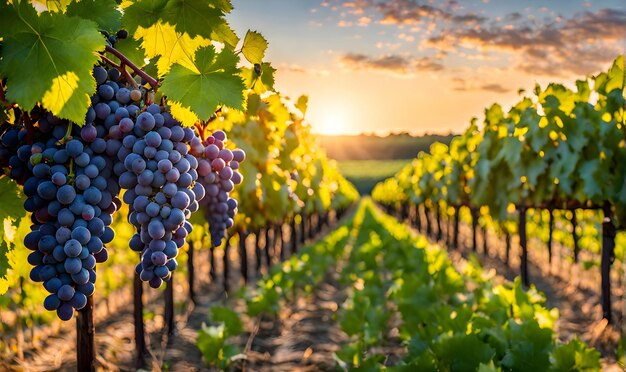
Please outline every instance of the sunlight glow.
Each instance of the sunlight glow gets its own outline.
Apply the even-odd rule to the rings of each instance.
[[[348,133],[353,130],[348,119],[348,115],[345,114],[345,112],[333,110],[334,111],[329,111],[323,114],[320,120],[312,123],[313,127],[313,131],[320,134],[331,135],[336,135]]]

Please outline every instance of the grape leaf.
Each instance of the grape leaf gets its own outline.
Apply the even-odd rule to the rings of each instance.
[[[179,33],[175,30],[174,26],[167,24],[158,22],[148,28],[139,28],[134,36],[137,40],[142,39],[142,46],[145,51],[146,57],[152,59],[159,57],[156,61],[158,76],[162,76],[167,73],[173,64],[177,63],[190,69],[194,68],[193,56],[198,47],[210,45],[210,41],[200,37],[192,38],[188,35]]]
[[[230,0],[208,0],[208,3],[213,7],[218,8],[225,12],[226,13],[230,13],[233,9],[233,7]]]
[[[134,34],[139,27],[146,28],[150,27],[159,21],[160,15],[167,4],[167,0],[141,0],[134,3],[124,9],[124,14],[122,20],[122,25],[126,28],[129,33]]]
[[[96,22],[101,29],[115,32],[121,28],[121,18],[122,14],[117,10],[117,3],[113,0],[83,0],[79,2],[72,2],[67,8],[67,16],[76,16],[84,19],[88,19]]]
[[[211,33],[211,39],[222,42],[223,43],[233,50],[239,41],[239,37],[235,33],[227,22],[223,22],[213,26],[214,28]]]
[[[262,94],[268,91],[274,91],[274,81],[275,83],[274,75],[276,70],[268,63],[260,64],[261,71],[260,75],[256,72],[254,68],[242,68],[242,72],[241,75],[244,80],[246,88],[251,89],[258,94]]]
[[[57,116],[82,124],[90,101],[90,95],[95,91],[95,82],[91,74],[92,68],[98,59],[96,52],[104,48],[104,39],[97,30],[97,26],[94,22],[56,13],[45,12],[38,15],[35,9],[25,1],[13,6],[0,6],[0,23],[4,26],[0,31],[0,37],[5,37],[0,64],[0,75],[7,78],[7,98],[25,108],[34,107],[37,102],[41,101],[44,107]]]
[[[192,37],[199,36],[206,38],[211,38],[221,42],[229,41],[221,39],[222,34],[214,32],[219,29],[221,32],[225,31],[224,27],[227,23],[224,17],[224,14],[221,9],[212,7],[204,0],[169,0],[161,15],[161,19],[165,22],[175,25],[177,32],[186,33]]]
[[[304,115],[305,115],[307,110],[308,104],[308,96],[304,95],[301,95],[297,100],[295,107]]]
[[[7,256],[9,250],[9,246],[5,238],[7,232],[6,228],[14,225],[17,220],[25,214],[23,207],[24,197],[14,182],[6,177],[2,177],[0,180],[0,204],[3,208],[0,208],[0,280],[6,277],[7,272],[10,267]]]
[[[243,105],[243,95],[244,85],[237,68],[238,56],[228,49],[223,49],[218,55],[212,45],[200,49],[196,52],[193,70],[178,64],[173,65],[170,72],[164,79],[160,90],[171,100],[176,101],[183,106],[188,107],[202,119],[206,120],[214,113],[218,105],[222,104],[237,109],[241,109]]]
[[[264,37],[260,33],[253,31],[248,30],[245,36],[241,50],[243,54],[248,61],[253,64],[258,64],[262,63],[268,44]]]

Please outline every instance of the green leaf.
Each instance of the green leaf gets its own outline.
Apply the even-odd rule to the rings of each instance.
[[[306,113],[308,106],[308,96],[304,95],[301,95],[297,100],[295,106],[303,115],[303,117]]]
[[[121,20],[122,14],[117,9],[117,3],[113,0],[83,0],[79,2],[72,2],[67,8],[67,16],[76,16],[84,19],[88,19],[96,22],[101,29],[115,32],[121,28]]]
[[[551,371],[560,371],[564,372],[569,371],[596,371],[601,369],[600,354],[597,350],[587,347],[584,342],[581,341],[577,338],[575,338],[566,344],[558,346],[554,351],[551,356],[553,360]]]
[[[160,16],[168,2],[167,0],[141,0],[136,2],[124,9],[124,14],[122,20],[122,24],[130,34],[134,34],[138,27],[148,28],[159,21]]]
[[[161,90],[169,99],[177,102],[193,111],[200,119],[207,120],[215,111],[219,105],[225,105],[237,109],[241,109],[243,104],[243,95],[244,85],[237,68],[238,57],[230,50],[225,48],[218,55],[211,45],[198,50],[194,59],[195,71],[177,64],[172,67],[170,73],[164,78]]]
[[[104,47],[104,39],[97,29],[97,25],[93,22],[57,13],[44,12],[38,15],[35,9],[25,1],[12,7],[0,8],[1,36],[5,38],[0,63],[0,75],[7,77],[7,99],[29,109],[41,102],[43,106],[57,116],[67,119],[79,124],[83,124],[86,111],[90,103],[90,96],[95,90],[95,82],[91,74],[93,66],[98,60],[96,53]]]
[[[177,31],[183,33],[188,33],[191,37],[198,36],[202,36],[206,38],[210,38],[212,32],[216,25],[225,23],[223,12],[220,9],[212,7],[204,0],[169,0],[163,10],[161,17],[162,21],[175,25]]]
[[[495,350],[487,344],[483,342],[475,335],[456,334],[453,336],[442,336],[432,347],[439,360],[450,366],[450,371],[467,371],[476,370],[480,364],[489,362],[495,356]]]
[[[250,63],[255,64],[261,64],[265,55],[268,44],[266,40],[259,32],[253,31],[248,30],[244,39],[243,45],[241,50],[245,57]]]
[[[223,322],[225,326],[226,337],[239,335],[243,330],[243,324],[239,317],[238,313],[226,307],[217,306],[211,308],[211,320],[215,322]]]
[[[268,63],[261,63],[260,66],[261,73],[260,75],[256,73],[255,68],[242,68],[242,72],[241,75],[244,80],[246,88],[251,89],[258,94],[262,94],[268,91],[274,91],[274,74],[276,70]]]
[[[231,49],[234,49],[239,42],[239,38],[229,25],[228,23],[222,22],[214,26],[210,38],[216,41],[222,42]]]
[[[548,370],[549,364],[549,353],[553,345],[552,337],[554,332],[550,329],[540,328],[536,320],[527,321],[521,324],[516,323],[515,319],[510,319],[508,325],[509,326],[508,333],[510,348],[506,353],[502,361],[502,366],[515,371],[535,371],[539,372]]]
[[[13,239],[7,239],[7,228],[11,228],[25,213],[23,208],[23,204],[25,199],[23,194],[19,190],[16,183],[7,177],[0,177],[0,184],[0,215],[0,281],[4,279],[10,266],[7,256],[10,247],[7,242]],[[2,288],[2,284],[0,283],[0,289]],[[0,295],[4,292],[0,290]]]

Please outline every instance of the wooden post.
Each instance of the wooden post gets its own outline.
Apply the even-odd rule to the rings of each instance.
[[[261,230],[258,230],[255,234],[255,250],[256,268],[256,272],[257,276],[261,277],[262,257],[261,246],[260,244]]]
[[[290,228],[291,236],[290,234],[291,250],[290,254],[292,255],[296,253],[298,249],[298,244],[297,227],[295,217],[291,220]]]
[[[239,247],[240,265],[240,269],[241,275],[245,284],[249,283],[248,282],[248,259],[246,246],[246,242],[247,234],[243,232],[239,232]]]
[[[488,257],[489,256],[488,247],[488,230],[485,223],[484,227],[483,225],[482,227],[483,243],[483,254]]]
[[[473,208],[470,208],[471,212],[472,224],[472,250],[473,252],[477,252],[477,235],[478,215],[478,211],[477,209],[472,207]]]
[[[420,206],[419,204],[415,204],[415,221],[416,227],[419,232],[422,232],[422,226],[421,215]]]
[[[511,235],[507,228],[506,230],[505,228],[505,241],[506,245],[505,250],[505,263],[508,267],[509,265],[510,260],[511,240]]]
[[[578,225],[577,220],[577,214],[575,209],[573,210],[572,211],[572,220],[571,218],[572,230],[573,245],[574,263],[578,264],[579,260],[579,254],[580,250],[579,243],[579,238],[577,230]]]
[[[437,228],[437,232],[436,239],[438,242],[442,240],[443,237],[441,219],[441,208],[438,202],[435,205],[436,218]]]
[[[77,343],[77,347],[76,351],[77,355],[77,371],[95,371],[96,354],[95,345],[95,330],[93,316],[93,296],[89,296],[85,307],[78,311],[78,315],[76,321]]]
[[[430,217],[429,212],[429,210],[426,204],[423,206],[426,223],[426,235],[429,237],[433,236],[432,235],[432,229]]]
[[[164,294],[165,305],[164,312],[164,317],[165,327],[167,331],[167,334],[171,336],[175,333],[174,310],[174,288],[173,277],[174,273],[171,273],[170,279],[166,282],[166,286]]]
[[[215,247],[211,244],[209,251],[210,271],[210,276],[211,282],[215,282],[217,275],[215,267]]]
[[[145,334],[143,316],[143,303],[142,299],[143,293],[143,283],[140,278],[139,274],[135,272],[133,282],[133,316],[134,324],[135,346],[135,367],[138,369],[144,369],[146,366],[145,355],[146,351]]]
[[[282,222],[281,224],[276,226],[275,231],[275,236],[278,235],[280,239],[277,239],[277,243],[280,247],[279,256],[281,262],[285,260],[285,256],[284,251],[285,249],[284,234],[283,228],[284,224]]]
[[[459,248],[458,244],[459,230],[459,229],[460,207],[461,209],[460,205],[459,207],[455,207],[454,216],[454,230],[453,235],[454,233],[453,240],[453,244],[452,244],[455,249]]]
[[[231,243],[231,237],[227,237],[226,243],[224,247],[223,260],[223,286],[224,292],[228,293],[230,289],[229,282],[230,269],[229,252],[230,247]]]
[[[527,238],[526,235],[526,207],[519,207],[519,233],[521,252],[521,256],[520,267],[522,284],[526,287],[529,287],[528,266]]]
[[[607,319],[608,323],[612,323],[611,292],[610,270],[614,257],[614,253],[616,230],[612,220],[612,216],[611,205],[606,201],[603,206],[603,212],[604,216],[602,224],[602,240],[601,263],[601,290],[602,300],[603,318]]]
[[[300,241],[303,246],[306,242],[307,233],[306,228],[306,224],[307,218],[305,214],[303,213],[299,216],[301,216],[301,224],[300,222],[301,228]]]
[[[270,232],[272,229],[271,225],[268,225],[265,230],[265,244],[264,248],[265,252],[266,266],[268,269],[268,273],[270,267],[272,263],[270,253],[270,249],[272,245],[272,243],[270,239]]]
[[[550,270],[552,267],[552,255],[553,240],[554,218],[554,210],[551,208],[548,209],[549,213],[549,232],[547,245],[548,251],[548,259]]]
[[[191,301],[194,305],[196,304],[195,291],[195,284],[194,286],[195,279],[194,256],[194,242],[190,240],[188,251],[188,279],[189,293],[189,297]]]

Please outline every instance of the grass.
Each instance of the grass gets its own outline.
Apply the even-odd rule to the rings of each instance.
[[[377,183],[396,174],[400,169],[411,161],[410,159],[398,159],[394,160],[347,160],[338,162],[339,169],[346,178],[353,183],[359,192],[363,195],[369,194]]]

